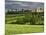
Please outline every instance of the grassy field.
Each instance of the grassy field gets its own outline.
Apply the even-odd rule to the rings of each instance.
[[[16,15],[6,15],[5,22],[6,22],[5,26],[6,24],[5,28],[6,26],[5,30],[6,32],[5,33],[6,35],[19,34],[29,33],[33,33],[44,32],[44,26],[42,25],[30,25],[24,24],[26,25],[21,24],[23,25],[18,24],[14,23],[16,24],[12,24],[12,22],[16,22],[18,18],[19,19],[26,17],[23,15],[24,16],[18,15],[14,16]],[[41,22],[41,21],[40,20],[40,22]],[[38,23],[38,22],[37,21],[37,23]]]
[[[5,28],[6,26],[6,33],[5,31],[6,35],[18,34],[29,33],[41,32],[43,32],[44,31],[43,26],[44,25],[23,25],[11,24],[6,24]]]
[[[7,22],[5,23],[9,23],[8,24],[16,21],[17,19],[25,17],[26,16],[22,16],[16,15],[18,16],[12,15],[6,15],[5,21]]]

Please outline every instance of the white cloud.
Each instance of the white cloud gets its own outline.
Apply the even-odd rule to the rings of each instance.
[[[10,1],[10,2],[6,2],[6,5],[8,5],[7,7],[17,8],[18,6],[20,8],[22,7],[22,8],[35,8],[40,6],[43,7],[44,5],[42,5],[42,3],[38,3],[38,2],[16,2],[16,1],[12,2]],[[12,4],[13,4],[13,5]],[[10,5],[10,6],[9,5]]]
[[[21,6],[27,6],[29,5],[21,2],[7,2],[4,4],[19,4]]]

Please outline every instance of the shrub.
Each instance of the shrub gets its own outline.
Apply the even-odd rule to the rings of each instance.
[[[24,18],[19,18],[18,20],[17,18],[16,24],[25,24],[24,20],[22,19]]]

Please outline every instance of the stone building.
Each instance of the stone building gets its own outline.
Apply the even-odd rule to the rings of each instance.
[[[44,8],[38,7],[39,8],[34,8],[33,7],[32,12],[44,12]]]
[[[35,10],[38,12],[44,12],[44,8],[40,8],[40,7]]]

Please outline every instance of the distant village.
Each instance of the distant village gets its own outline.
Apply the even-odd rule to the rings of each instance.
[[[26,11],[30,12],[28,11],[33,12],[44,12],[44,8],[40,7],[36,8],[30,9],[20,9],[22,10],[14,9],[6,9],[5,12],[9,11],[12,12],[10,11],[17,12],[19,11],[26,12]]]

